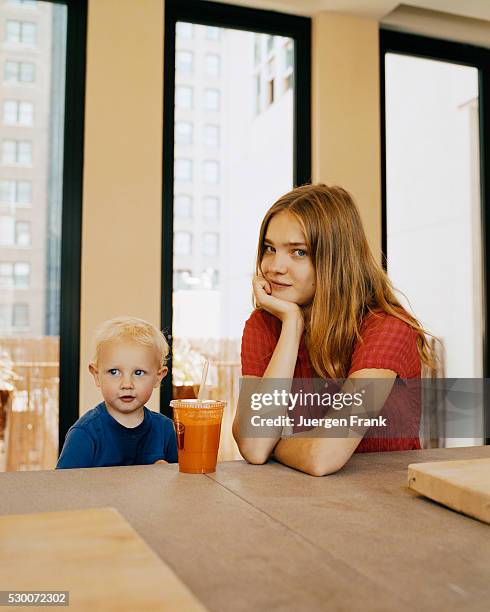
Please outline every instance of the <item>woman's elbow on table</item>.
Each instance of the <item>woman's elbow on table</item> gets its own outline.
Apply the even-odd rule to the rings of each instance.
[[[245,460],[249,463],[259,465],[266,463],[268,461],[270,454],[269,448],[262,448],[259,439],[249,439],[240,437],[238,433],[238,427],[234,422],[232,429],[233,436],[238,447],[240,453]]]

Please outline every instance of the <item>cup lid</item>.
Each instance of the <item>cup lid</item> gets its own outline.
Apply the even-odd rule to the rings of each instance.
[[[226,403],[227,402],[219,400],[193,399],[176,399],[170,401],[170,406],[173,408],[185,408],[208,409],[212,409],[225,407]]]

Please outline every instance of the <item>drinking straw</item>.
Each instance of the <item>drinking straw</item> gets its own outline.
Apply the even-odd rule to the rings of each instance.
[[[203,371],[201,379],[200,384],[198,395],[198,400],[202,400],[205,388],[205,384],[207,376],[209,365],[209,360],[206,359],[204,365]]]

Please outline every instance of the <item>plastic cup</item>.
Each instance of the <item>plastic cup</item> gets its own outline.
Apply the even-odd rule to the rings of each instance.
[[[173,409],[173,416],[177,439],[179,468],[179,472],[200,474],[215,472],[220,438],[220,432],[225,402],[212,400],[185,399],[187,400],[173,400],[169,403]]]

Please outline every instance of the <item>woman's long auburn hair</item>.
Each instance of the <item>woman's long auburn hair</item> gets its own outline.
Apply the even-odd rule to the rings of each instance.
[[[329,187],[323,184],[308,184],[294,189],[277,200],[265,215],[260,230],[256,267],[257,274],[261,275],[261,264],[265,249],[264,243],[270,219],[279,213],[286,212],[294,216],[302,228],[315,270],[316,280],[316,290],[311,306],[309,320],[305,321],[306,339],[312,365],[319,376],[329,378],[345,378],[349,370],[355,343],[359,339],[362,320],[367,313],[380,310],[405,322],[417,332],[417,344],[421,361],[431,368],[435,367],[436,357],[427,339],[426,332],[415,318],[406,311],[397,298],[393,287],[387,275],[370,250],[358,210],[350,194],[341,187]]]

